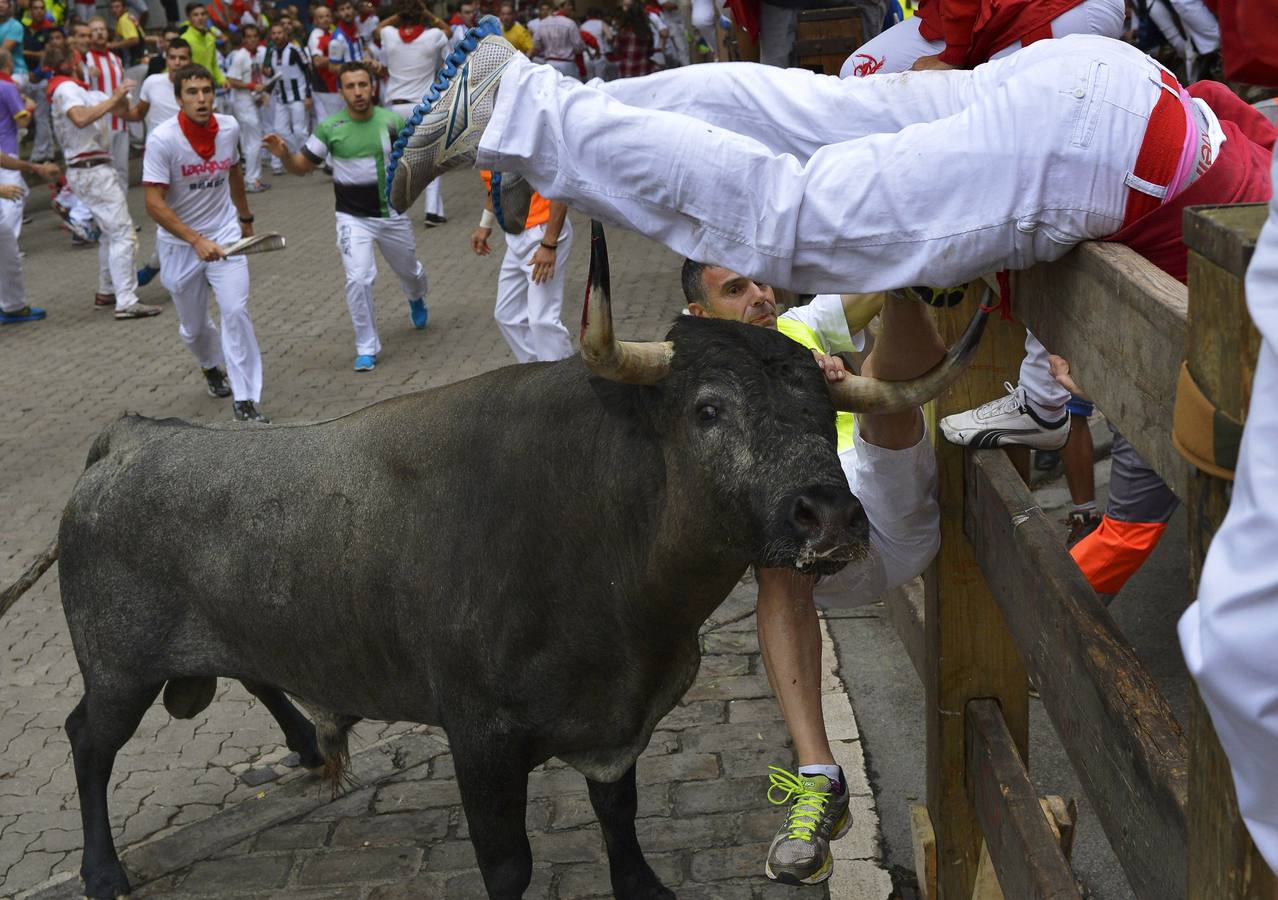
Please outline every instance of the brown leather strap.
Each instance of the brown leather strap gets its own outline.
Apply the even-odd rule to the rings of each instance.
[[[1182,363],[1174,408],[1172,442],[1179,454],[1201,471],[1222,479],[1233,480],[1244,425],[1220,411],[1203,392],[1192,376],[1187,363]]]

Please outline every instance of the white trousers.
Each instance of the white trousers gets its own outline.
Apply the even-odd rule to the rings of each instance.
[[[284,103],[276,97],[272,101],[273,128],[283,139],[291,152],[298,152],[308,136],[307,113],[304,102],[300,101]],[[277,173],[283,172],[282,163],[272,157],[272,166]]]
[[[1208,53],[1219,49],[1221,40],[1219,26],[1217,18],[1202,0],[1171,0],[1173,6],[1191,40],[1196,51],[1200,54]]]
[[[67,184],[89,209],[101,232],[99,243],[99,291],[116,295],[116,310],[122,310],[138,302],[135,263],[138,241],[128,209],[125,192],[119,175],[113,165],[100,165],[85,169],[66,168]]]
[[[1178,27],[1170,6],[1166,0],[1154,0],[1149,4],[1148,11],[1150,19],[1162,34],[1166,42],[1172,46],[1180,57],[1185,57],[1187,52],[1186,40],[1182,35]]]
[[[160,239],[156,245],[161,264],[161,280],[171,296],[179,318],[179,335],[202,369],[225,365],[234,400],[260,402],[262,385],[261,355],[248,307],[250,286],[248,262],[244,256],[236,256],[210,263],[202,262],[189,245]],[[208,297],[210,285],[220,313],[221,330],[214,323],[209,312]]]
[[[428,280],[424,268],[418,259],[411,219],[402,215],[379,219],[354,216],[339,212],[337,216],[337,242],[346,276],[346,298],[355,332],[357,355],[377,355],[381,348],[376,326],[373,286],[377,275],[377,266],[373,251],[375,246],[399,279],[406,300],[423,299],[428,292]]]
[[[440,180],[438,177],[429,182],[424,192],[423,213],[427,215],[433,215],[444,217],[445,213],[440,184]],[[407,122],[415,104],[396,104],[389,108]]]
[[[240,147],[245,166],[245,183],[250,186],[261,179],[261,149],[262,132],[259,108],[250,92],[232,91],[231,102],[233,113],[240,126]]]
[[[1109,236],[1122,225],[1128,190],[1125,179],[1135,163],[1157,95],[1161,69],[1148,57],[1124,43],[1087,35],[1044,41],[970,71],[915,72],[846,81],[797,69],[723,63],[583,86],[515,56],[507,65],[477,156],[478,167],[523,173],[543,196],[568,202],[576,210],[651,237],[684,256],[726,267],[760,281],[808,293],[870,292],[907,286],[961,284],[989,272],[1058,259],[1081,240]],[[928,177],[922,177],[909,160],[925,160]]]
[[[112,166],[119,175],[123,186],[126,190],[129,184],[129,155],[130,151],[129,136],[127,130],[122,129],[117,131],[110,131],[110,154],[112,158]]]
[[[1274,801],[1278,775],[1278,590],[1278,456],[1273,451],[1278,442],[1278,282],[1278,201],[1275,197],[1247,274],[1245,286],[1249,311],[1263,338],[1228,514],[1210,546],[1201,577],[1198,596],[1179,622],[1179,634],[1188,667],[1196,681],[1232,768],[1241,813],[1255,843],[1270,867],[1278,871],[1278,805]],[[1278,156],[1272,172],[1278,178]]]
[[[18,241],[21,232],[25,198],[14,200],[0,200],[0,310],[9,313],[17,312],[27,305],[24,277]],[[13,184],[24,187],[22,176],[16,171],[0,170],[0,184]]]
[[[928,41],[920,34],[921,18],[913,16],[882,32],[852,53],[842,66],[839,77],[862,76],[879,73],[894,73],[908,70],[919,57],[940,54],[946,47],[944,40]],[[1125,20],[1125,5],[1123,0],[1085,0],[1055,18],[1051,22],[1052,37],[1061,38],[1071,34],[1087,34],[1118,38],[1122,33]],[[991,58],[997,60],[1023,48],[1021,42],[1017,41],[996,51]]]
[[[1020,386],[1024,388],[1027,399],[1039,414],[1059,415],[1071,396],[1070,392],[1060,385],[1050,373],[1049,353],[1033,334],[1027,331],[1025,342],[1026,354],[1021,363],[1019,379]]]
[[[540,284],[533,284],[530,260],[545,234],[545,225],[538,225],[516,235],[506,234],[506,252],[500,269],[494,317],[513,354],[520,363],[560,360],[573,354],[569,333],[561,321],[561,312],[567,268],[573,237],[572,225],[566,221],[557,242],[556,261],[553,278]]]

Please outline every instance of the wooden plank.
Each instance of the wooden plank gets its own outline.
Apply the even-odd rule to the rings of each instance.
[[[1149,900],[1177,900],[1186,896],[1185,869],[1168,861],[1184,859],[1186,843],[1187,747],[1171,711],[1151,677],[1062,546],[1057,526],[1041,511],[1003,454],[991,450],[968,453],[966,532],[979,551],[976,558],[989,583],[1067,753],[1136,895]]]
[[[885,594],[884,601],[886,613],[905,649],[919,678],[924,680],[926,671],[926,646],[924,596],[919,582],[913,581],[901,587],[892,589]]]
[[[935,900],[937,875],[935,835],[926,806],[919,804],[912,804],[910,808],[911,835],[916,879],[918,884],[920,900]]]
[[[1067,804],[1060,796],[1051,795],[1039,799],[1039,804],[1054,838],[1057,842],[1066,861],[1070,861],[1076,818],[1076,806],[1072,800]],[[989,854],[987,841],[982,850],[972,900],[1006,900]]]
[[[1081,896],[1072,873],[1059,845],[1059,835],[1054,833],[1045,816],[997,702],[989,699],[977,699],[969,702],[966,713],[966,787],[980,818],[990,856],[1004,896],[1028,900],[1078,900]]]
[[[927,802],[937,841],[938,897],[942,900],[970,900],[982,842],[981,830],[964,785],[965,739],[962,716],[969,700],[984,696],[1000,700],[1008,728],[1023,755],[1028,739],[1027,678],[1001,614],[986,585],[963,531],[963,449],[941,440],[937,443],[941,542],[938,554],[925,576],[927,763]],[[1010,322],[992,322],[967,374],[929,406],[934,437],[936,418],[971,408],[1003,394],[1002,381],[1013,380],[1023,354],[1023,329]],[[964,304],[935,312],[942,339],[952,345],[965,326],[984,286],[973,285]]]
[[[1057,261],[1017,273],[1012,283],[1015,314],[1050,351],[1069,359],[1074,379],[1180,498],[1186,496],[1189,468],[1169,442],[1176,380],[1183,357],[1188,302],[1186,288],[1123,245],[1088,241]]]
[[[1189,266],[1190,302],[1187,356],[1192,374],[1209,398],[1229,416],[1242,420],[1249,402],[1260,339],[1246,311],[1243,276],[1264,217],[1262,207],[1199,209],[1186,214],[1186,235],[1192,238]],[[1198,691],[1190,690],[1190,764],[1188,830],[1188,883],[1190,896],[1226,900],[1256,900],[1278,896],[1278,881],[1259,855],[1240,818],[1230,768]],[[1190,594],[1196,594],[1206,549],[1228,510],[1230,484],[1195,470],[1188,498]]]

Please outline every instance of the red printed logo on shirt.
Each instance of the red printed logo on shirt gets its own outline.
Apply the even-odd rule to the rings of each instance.
[[[857,54],[855,58],[864,61],[857,64],[854,68],[852,74],[856,77],[863,77],[877,73],[886,62],[886,57],[878,59],[866,54]]]
[[[214,174],[228,169],[232,166],[232,162],[229,158],[221,161],[214,160],[210,160],[200,163],[191,165],[183,164],[181,167],[181,173],[182,177],[190,177],[205,174]]]

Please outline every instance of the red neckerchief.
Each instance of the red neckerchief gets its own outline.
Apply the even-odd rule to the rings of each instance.
[[[219,127],[217,122],[216,115],[211,115],[207,124],[202,126],[189,119],[183,111],[179,111],[177,118],[182,131],[197,154],[206,161],[212,158],[215,152],[215,140]]]
[[[654,4],[648,4],[644,6],[645,12],[658,15],[662,15],[662,9],[660,5]]]
[[[46,91],[48,99],[52,102],[53,96],[57,89],[63,84],[68,82],[76,84],[88,91],[89,87],[86,82],[68,76],[60,75],[55,75],[49,81]]]
[[[357,26],[354,22],[349,22],[337,21],[337,27],[352,44],[360,40],[360,38]]]
[[[411,43],[425,31],[425,26],[421,24],[416,25],[400,26],[397,29],[404,43]]]
[[[10,74],[0,71],[0,82],[14,83],[14,82]]]

